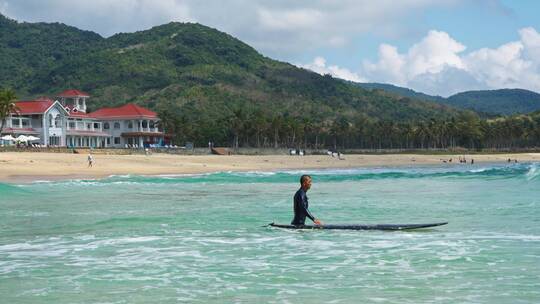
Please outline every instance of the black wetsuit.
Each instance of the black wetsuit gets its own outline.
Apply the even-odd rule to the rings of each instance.
[[[293,207],[294,211],[294,218],[291,223],[291,225],[295,225],[297,226],[304,225],[306,217],[310,218],[314,222],[315,218],[310,212],[308,208],[309,206],[308,202],[308,198],[305,191],[301,188],[295,193]]]

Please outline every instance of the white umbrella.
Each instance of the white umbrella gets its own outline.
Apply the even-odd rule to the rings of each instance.
[[[27,142],[29,140],[27,136],[23,135],[20,135],[14,140],[22,142]]]
[[[29,141],[33,141],[41,139],[39,138],[31,135],[27,137],[28,142]]]
[[[6,135],[0,138],[3,140],[10,141],[12,141],[16,139],[11,135]]]

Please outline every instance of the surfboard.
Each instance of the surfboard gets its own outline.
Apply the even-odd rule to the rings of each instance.
[[[339,230],[402,230],[406,230],[435,227],[448,224],[448,222],[436,222],[438,223],[416,224],[344,224],[306,225],[301,226],[289,225],[278,224],[274,223],[270,223],[269,226],[280,228],[291,229],[307,229],[332,230],[332,229]]]

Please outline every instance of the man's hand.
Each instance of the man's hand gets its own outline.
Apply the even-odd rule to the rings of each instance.
[[[322,223],[319,219],[315,219],[314,222],[315,225],[322,225]]]

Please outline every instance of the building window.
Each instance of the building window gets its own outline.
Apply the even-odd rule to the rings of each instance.
[[[58,114],[55,118],[55,127],[60,128],[61,126],[61,116],[59,115]]]
[[[54,146],[59,146],[60,144],[60,137],[56,136],[50,136],[49,139],[49,145]]]
[[[87,123],[86,125],[86,129],[88,130],[92,130],[91,129],[92,124],[91,123]]]
[[[103,125],[103,129],[107,129],[108,131],[109,127],[109,123],[107,122],[106,121]]]
[[[53,126],[53,122],[54,118],[52,114],[49,114],[49,126],[51,127]]]
[[[69,124],[69,128],[71,129],[75,129],[76,127],[76,123],[74,121],[70,121]]]
[[[110,145],[111,141],[111,138],[109,137],[107,137],[106,140],[107,145]]]
[[[114,125],[114,129],[120,129],[120,123],[119,122],[115,122]]]
[[[23,128],[28,128],[30,125],[29,120],[25,119],[21,119],[21,123]]]
[[[142,123],[142,128],[147,128],[148,125],[146,120],[143,120]]]
[[[120,137],[114,137],[114,144],[116,145],[120,144]]]
[[[99,129],[100,127],[99,128],[99,123],[94,123],[94,129]]]
[[[132,121],[129,121],[128,123],[128,127],[129,129],[133,129],[133,125]]]
[[[154,121],[150,121],[150,128],[154,129],[155,127],[155,122]]]

